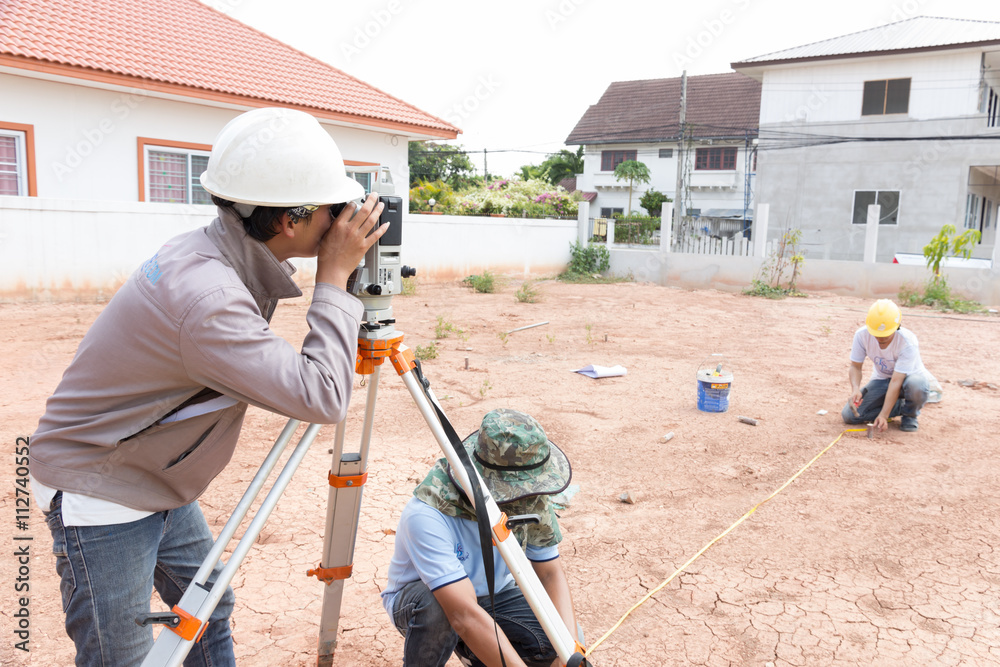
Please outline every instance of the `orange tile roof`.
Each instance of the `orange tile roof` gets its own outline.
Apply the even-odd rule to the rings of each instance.
[[[279,105],[300,108],[321,117],[388,129],[453,139],[460,130],[452,124],[427,113],[195,0],[3,0],[4,8],[0,16],[0,64],[15,67],[251,106]]]

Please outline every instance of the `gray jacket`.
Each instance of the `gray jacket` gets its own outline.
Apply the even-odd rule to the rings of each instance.
[[[317,283],[306,318],[310,329],[299,352],[267,326],[278,299],[302,295],[291,277],[293,266],[279,262],[265,245],[247,236],[237,216],[220,208],[220,216],[207,227],[173,238],[128,279],[90,328],[56,390],[30,442],[30,467],[35,479],[53,488],[109,500],[140,510],[159,511],[178,507],[195,500],[231,459],[248,403],[307,422],[336,423],[342,419],[350,402],[362,302],[328,283]],[[183,407],[223,394],[238,400],[236,406],[168,423],[159,421]]]

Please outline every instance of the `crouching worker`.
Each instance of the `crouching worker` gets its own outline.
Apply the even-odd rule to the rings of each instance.
[[[385,608],[404,637],[404,667],[444,667],[453,651],[468,665],[501,665],[499,647],[507,666],[550,666],[558,656],[496,548],[494,547],[496,633],[492,617],[477,522],[473,508],[460,489],[446,459],[438,460],[402,512],[396,536],[395,551],[388,573],[388,584],[382,595]],[[577,628],[567,581],[559,561],[557,545],[562,538],[550,496],[567,488],[572,472],[566,455],[548,439],[539,423],[527,414],[502,408],[486,414],[478,432],[469,436],[463,443],[501,510],[508,515],[538,514],[542,522],[513,529],[546,592],[568,628]]]
[[[895,303],[885,298],[875,302],[870,308],[866,317],[866,324],[855,332],[850,357],[849,379],[851,384],[851,394],[842,412],[843,421],[849,425],[873,422],[878,431],[886,431],[889,418],[901,416],[900,431],[915,431],[919,428],[917,418],[928,399],[930,378],[922,363],[916,336],[910,331],[900,327],[901,311]],[[863,364],[866,357],[873,361],[873,373],[869,382],[862,390],[861,385]]]

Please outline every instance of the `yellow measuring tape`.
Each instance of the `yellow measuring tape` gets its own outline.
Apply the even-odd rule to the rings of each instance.
[[[866,432],[868,428],[846,429],[826,447],[776,490],[760,502],[755,505],[728,528],[712,540],[680,567],[674,573],[646,595],[625,613],[614,626],[586,650],[585,657],[589,657],[597,648],[619,628],[629,615],[667,585],[717,542],[728,534],[749,517],[761,506],[773,498],[787,487],[798,477],[842,438],[844,434],[851,432]]]

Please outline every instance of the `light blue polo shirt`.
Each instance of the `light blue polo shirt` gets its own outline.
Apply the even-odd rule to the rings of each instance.
[[[469,578],[474,587],[477,597],[488,595],[488,591],[480,546],[478,523],[468,520],[447,516],[416,498],[411,498],[402,513],[396,533],[395,550],[389,566],[387,587],[381,595],[385,609],[392,618],[396,594],[406,585],[419,579],[432,591],[465,578]],[[514,578],[497,550],[494,546],[494,590],[499,591],[512,582]],[[524,553],[532,562],[545,562],[559,557],[557,546],[539,548],[529,544]]]

